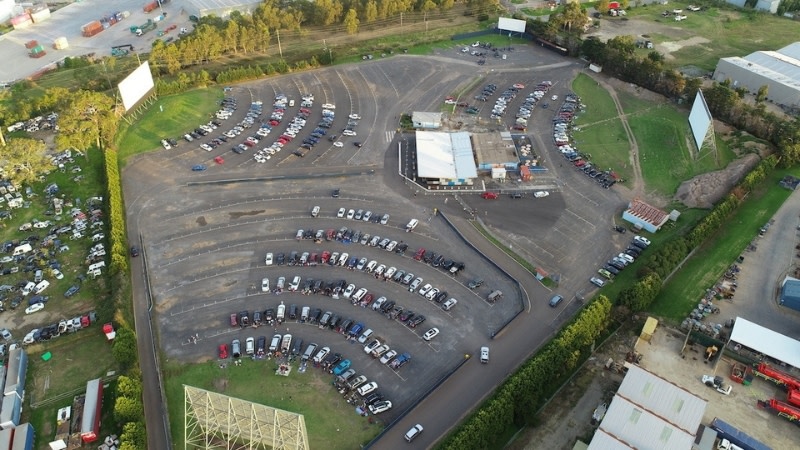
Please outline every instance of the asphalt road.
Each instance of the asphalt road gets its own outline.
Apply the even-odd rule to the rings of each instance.
[[[521,282],[528,298],[507,296],[484,325],[480,297],[466,297],[452,313],[456,321],[422,301],[430,324],[445,326],[447,331],[429,349],[403,327],[380,325],[399,349],[412,348],[420,357],[398,374],[409,381],[387,382],[401,401],[383,420],[397,418],[424,390],[484,344],[492,347],[490,364],[483,366],[471,357],[458,371],[418,405],[375,445],[380,448],[393,448],[408,428],[419,421],[427,429],[413,447],[425,448],[449,430],[581,307],[575,295],[589,291],[588,277],[621,245],[610,232],[612,217],[623,204],[613,189],[606,191],[572,169],[560,167],[552,149],[538,137],[551,134],[548,112],[538,111],[531,122],[542,124],[533,137],[551,172],[535,180],[532,187],[557,186],[547,198],[483,200],[476,196],[416,195],[397,174],[396,119],[401,112],[437,108],[443,96],[472,81],[494,82],[500,86],[517,82],[531,83],[573,76],[575,68],[567,69],[556,56],[534,50],[514,52],[505,73],[495,60],[476,73],[476,66],[453,49],[450,53],[428,58],[401,57],[304,73],[235,87],[231,95],[238,97],[241,116],[252,98],[269,103],[277,92],[296,98],[307,92],[315,93],[316,103],[335,102],[337,106],[336,126],[343,126],[348,114],[357,113],[363,117],[356,129],[363,148],[347,145],[338,150],[321,143],[302,159],[283,153],[262,166],[249,156],[230,153],[231,142],[208,153],[197,148],[198,142],[138,157],[125,166],[124,181],[131,237],[142,235],[154,297],[154,325],[159,329],[159,348],[170,356],[192,361],[213,358],[216,346],[243,331],[230,330],[225,318],[253,299],[278,301],[250,295],[263,276],[290,276],[293,271],[263,267],[263,252],[313,248],[293,240],[295,230],[306,226],[311,205],[324,206],[324,228],[349,224],[330,216],[341,205],[392,213],[392,227],[400,228],[412,216],[423,222],[408,244],[427,247],[467,262],[464,278],[491,273],[450,230],[440,217],[430,216],[434,207],[444,211],[461,233],[490,259]],[[134,267],[135,309],[143,371],[147,372],[145,408],[152,449],[163,441],[163,403],[158,392],[152,346],[149,342],[147,304],[140,265]],[[562,276],[558,292],[567,298],[558,309],[546,306],[552,293],[501,251],[486,241],[466,220],[465,203],[478,210],[478,218],[503,241],[544,269]],[[349,278],[372,289],[383,289],[360,275],[342,275],[338,269],[333,272],[308,272],[309,276]],[[210,161],[223,154],[226,162],[198,175],[187,170],[193,164]],[[525,312],[492,341],[490,332],[518,310],[522,300]],[[365,374],[385,379],[387,373],[367,360],[356,360]],[[292,330],[305,339],[323,340],[332,335],[308,328]],[[388,285],[385,290],[410,305],[418,301]],[[191,313],[186,306],[197,298],[215,300]],[[191,184],[195,181],[232,180],[248,178],[245,183]],[[351,313],[357,320],[374,321],[371,310]],[[391,257],[398,267],[418,271],[408,260]],[[180,344],[199,330],[199,345],[185,346]],[[429,267],[425,278],[451,284]],[[334,201],[328,197],[332,188],[342,188],[342,197]],[[533,61],[544,65],[540,69],[521,71]],[[435,356],[436,347],[448,349],[447,357]],[[485,279],[499,283],[503,275],[488,275]],[[372,250],[357,250],[372,258]],[[453,284],[448,290],[466,289]]]

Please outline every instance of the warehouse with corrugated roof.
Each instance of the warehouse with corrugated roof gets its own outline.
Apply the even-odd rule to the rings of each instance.
[[[776,51],[758,51],[743,57],[720,58],[712,79],[721,82],[729,79],[732,87],[743,87],[752,93],[756,93],[763,86],[768,86],[767,98],[780,105],[793,106],[800,106],[800,42],[796,42]]]

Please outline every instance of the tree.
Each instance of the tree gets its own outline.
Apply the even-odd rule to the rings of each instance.
[[[52,165],[50,159],[46,153],[46,146],[43,141],[26,138],[10,138],[2,149],[1,164],[4,169],[4,178],[18,186],[35,182],[40,176],[51,169]]]
[[[122,429],[123,430],[120,436],[120,450],[145,450],[147,445],[147,436],[145,427],[142,422],[137,421],[135,422],[131,422],[125,423]]]
[[[143,387],[141,381],[137,379],[121,375],[117,381],[117,391],[118,395],[124,396],[132,398],[141,398],[142,396]]]
[[[364,9],[364,20],[368,23],[374,22],[378,17],[378,8],[375,0],[369,0],[366,5]]]
[[[136,337],[133,331],[126,327],[120,327],[116,334],[112,348],[112,354],[117,362],[124,367],[129,367],[136,361],[137,357]]]
[[[756,95],[756,103],[759,104],[763,103],[766,99],[767,99],[769,86],[767,85],[762,85],[758,90],[758,91]]]
[[[351,8],[348,11],[344,19],[344,23],[347,33],[351,35],[357,33],[360,21],[359,22],[357,11]]]
[[[604,14],[608,13],[609,9],[609,0],[600,0],[595,7],[597,11],[603,14]]]
[[[119,423],[133,422],[141,418],[143,414],[143,405],[141,400],[123,396],[118,396],[116,399],[113,411],[115,420]]]
[[[60,131],[56,137],[56,144],[61,148],[74,148],[84,152],[93,146],[102,149],[113,141],[118,124],[118,119],[114,113],[114,102],[112,98],[102,93],[84,90],[79,90],[69,94],[65,108],[63,108],[59,117],[59,123]]]

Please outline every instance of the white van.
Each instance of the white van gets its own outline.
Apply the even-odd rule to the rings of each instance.
[[[307,321],[309,317],[310,311],[310,307],[306,306],[305,305],[302,309],[300,321],[303,323]]]
[[[246,354],[249,355],[253,355],[255,351],[254,347],[255,342],[253,337],[248,337],[246,340]]]
[[[318,345],[314,343],[310,343],[306,350],[301,358],[302,361],[308,361],[312,356],[316,350]]]
[[[285,318],[285,312],[286,306],[282,303],[278,306],[277,311],[276,318],[279,323],[283,322]]]
[[[24,244],[15,248],[13,252],[13,256],[16,256],[28,253],[28,252],[32,251],[32,248],[30,244]]]
[[[92,264],[89,266],[88,271],[91,272],[105,267],[105,263],[104,261],[100,261],[100,262]]]
[[[407,224],[406,228],[406,232],[410,232],[414,230],[418,224],[420,222],[416,219],[411,219],[409,223]]]
[[[273,352],[277,350],[280,344],[282,337],[280,334],[277,334],[273,336],[269,347],[269,352]]]

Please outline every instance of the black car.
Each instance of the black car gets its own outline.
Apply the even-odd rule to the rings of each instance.
[[[381,311],[385,313],[391,311],[394,307],[396,304],[396,302],[391,300],[384,303],[385,304],[381,306]]]
[[[618,275],[620,271],[620,270],[613,266],[606,264],[603,268],[614,275]]]
[[[480,278],[475,278],[477,279],[470,280],[468,283],[468,288],[473,290],[483,285],[484,281],[484,280]]]
[[[418,325],[422,324],[426,319],[424,315],[418,315],[412,318],[413,319],[408,320],[407,324],[410,328],[414,328]]]
[[[355,141],[357,142],[353,142],[353,145],[357,147],[361,148],[363,144],[361,142]]]
[[[443,255],[438,255],[432,260],[431,265],[434,267],[439,267],[443,263],[445,259]]]
[[[434,299],[436,303],[441,303],[448,298],[448,292],[446,291],[441,291],[436,295]]]
[[[409,321],[415,317],[415,313],[411,310],[406,310],[399,314],[398,318],[401,322],[405,322],[404,323]]]
[[[647,245],[637,240],[635,240],[631,242],[632,245],[643,250],[647,248]]]
[[[65,293],[64,295],[67,299],[68,298],[78,293],[80,289],[80,287],[76,285],[72,285]]]
[[[624,234],[627,230],[623,227],[618,225],[614,227],[614,230],[618,232],[619,233]]]
[[[408,249],[408,245],[404,243],[401,243],[397,245],[395,249],[395,253],[402,255]]]
[[[285,263],[285,254],[283,253],[278,253],[276,256],[276,264],[279,265],[284,265]]]
[[[317,308],[316,308],[311,311],[311,312],[308,318],[309,323],[314,323],[318,322],[322,313],[321,309]]]
[[[618,270],[622,270],[626,267],[624,265],[616,261],[612,261],[614,260],[610,261],[607,264],[618,269]]]
[[[375,403],[384,399],[383,395],[378,392],[374,392],[370,394],[364,399],[365,404],[370,405]]]
[[[335,198],[339,198],[340,194],[340,189],[334,189],[332,192],[332,197]]]
[[[441,266],[443,270],[450,270],[454,265],[455,264],[453,260],[447,259],[445,259]]]

